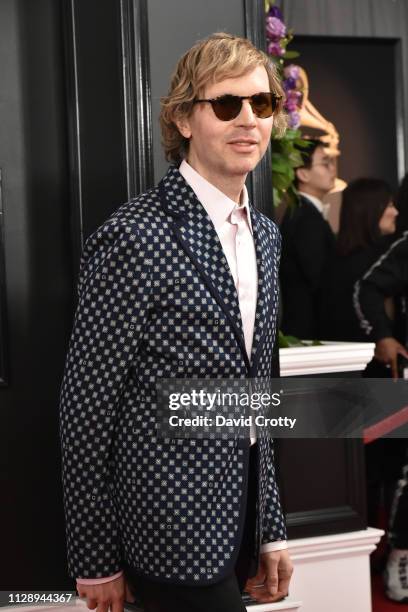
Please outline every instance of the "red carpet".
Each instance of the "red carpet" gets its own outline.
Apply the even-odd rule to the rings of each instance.
[[[373,612],[402,612],[408,610],[408,604],[402,604],[394,603],[390,601],[386,598],[384,594],[382,577],[379,575],[375,575],[372,580],[372,590]]]

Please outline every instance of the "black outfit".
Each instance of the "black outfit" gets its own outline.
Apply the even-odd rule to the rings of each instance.
[[[255,542],[257,472],[256,468],[258,447],[256,442],[250,449],[248,491],[244,530],[237,560],[235,564],[234,572],[216,584],[191,586],[165,583],[158,584],[158,582],[137,574],[129,566],[125,567],[126,578],[136,598],[136,603],[142,607],[145,612],[245,612],[246,608],[243,602],[242,595],[247,579],[256,575],[257,571],[257,558]]]
[[[355,302],[355,310],[366,339],[376,342],[384,337],[396,337],[403,345],[407,340],[407,319],[405,306],[408,295],[408,231],[399,239],[392,243],[388,250],[384,253],[382,257],[374,263],[361,280],[357,281],[354,288]],[[395,322],[391,321],[385,312],[384,301],[386,297],[398,297],[397,304],[401,302],[401,307],[397,309],[397,317]],[[406,316],[401,316],[404,312]]]
[[[394,242],[383,256],[373,264],[361,280],[357,281],[355,288],[355,301],[356,313],[367,338],[376,342],[386,337],[395,337],[403,344],[407,345],[408,314],[406,308],[408,292],[408,233],[405,233],[401,238]],[[391,543],[395,548],[408,549],[408,449],[407,440],[402,439],[378,440],[385,446],[382,463],[390,464],[389,450],[398,458],[393,467],[395,480],[398,478],[390,520],[389,531],[389,538]],[[391,321],[386,314],[384,306],[384,298],[390,296],[399,298],[396,321]]]
[[[346,255],[335,254],[333,260],[330,272],[325,280],[325,285],[321,300],[321,324],[320,328],[322,337],[327,340],[365,342],[369,340],[361,327],[353,302],[355,285],[386,250],[391,243],[388,237],[378,241],[377,243],[364,248],[359,248]]]
[[[282,331],[288,335],[293,335],[301,339],[316,339],[321,337],[319,326],[322,290],[334,250],[335,239],[332,231],[328,223],[310,200],[301,196],[297,207],[287,209],[280,228],[282,235],[281,283],[283,306]]]

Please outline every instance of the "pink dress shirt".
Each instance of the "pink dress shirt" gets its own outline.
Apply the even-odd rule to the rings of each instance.
[[[227,260],[237,290],[243,327],[246,351],[249,359],[251,355],[257,299],[258,276],[256,255],[249,209],[247,188],[243,186],[239,205],[210,183],[194,170],[187,162],[183,161],[180,166],[179,171],[193,190],[212,221]],[[113,576],[97,579],[77,579],[77,584],[85,584],[92,585],[104,583],[118,578],[123,572],[119,572]],[[262,545],[261,553],[287,549],[287,541],[278,541]],[[251,445],[255,442],[255,435],[251,431]]]

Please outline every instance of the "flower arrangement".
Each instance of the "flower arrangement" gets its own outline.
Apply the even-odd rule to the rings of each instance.
[[[276,207],[285,199],[290,204],[297,202],[297,191],[294,185],[295,169],[303,164],[300,149],[307,148],[308,142],[301,137],[300,126],[300,107],[302,99],[302,93],[298,86],[299,72],[299,67],[292,63],[285,66],[285,61],[298,57],[299,53],[295,51],[288,51],[287,47],[293,39],[293,30],[288,30],[284,22],[282,13],[278,7],[274,5],[274,0],[266,0],[265,4],[266,20],[265,24],[267,43],[267,52],[278,67],[286,97],[284,108],[288,117],[288,127],[284,136],[278,139],[272,132],[272,161],[273,183],[273,200]]]

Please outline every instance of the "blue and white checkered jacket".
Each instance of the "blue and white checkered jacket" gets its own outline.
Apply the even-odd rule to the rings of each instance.
[[[249,360],[246,352],[237,292],[218,237],[210,219],[194,193],[175,167],[171,167],[159,186],[121,206],[86,242],[81,263],[78,302],[61,391],[60,422],[69,571],[73,577],[92,578],[113,575],[126,563],[141,574],[160,580],[194,585],[216,582],[232,571],[240,543],[246,499],[249,445],[246,440],[160,438],[155,428],[156,382],[162,378],[269,378],[277,318],[280,235],[274,223],[250,206],[259,278],[253,349]],[[257,545],[287,538],[275,477],[272,440],[261,434],[259,442]]]

